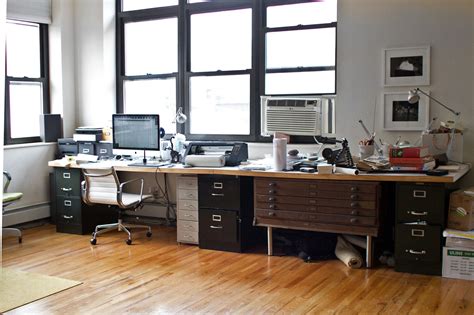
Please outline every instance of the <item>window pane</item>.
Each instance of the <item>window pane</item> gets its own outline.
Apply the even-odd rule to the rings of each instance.
[[[7,52],[7,75],[14,77],[23,77],[38,78],[41,76],[40,63],[40,40],[39,25],[37,24],[14,22],[6,22]]]
[[[133,114],[160,114],[160,126],[164,128],[167,133],[176,133],[176,125],[174,121],[176,112],[176,82],[175,78],[170,78],[168,79],[138,80],[124,82],[124,113]]]
[[[242,10],[227,11],[215,13],[196,14],[191,16],[191,67],[193,72],[202,71],[229,70],[251,69],[252,12],[250,8]]]
[[[250,134],[250,75],[235,75],[233,76],[193,77],[191,77],[190,84],[190,112],[191,134],[235,134],[246,135]]]
[[[265,93],[270,95],[275,94],[330,94],[335,93],[335,71],[321,71],[317,72],[306,72],[284,73],[278,73],[266,74],[266,82]]]
[[[164,19],[151,21],[129,23],[125,24],[125,69],[126,75],[143,75],[148,73],[152,74],[169,73],[177,72],[177,51],[178,47],[177,34],[177,18]]]
[[[336,37],[335,28],[325,28],[323,29],[316,29],[292,31],[274,32],[267,33],[266,49],[267,53],[267,68],[281,68],[296,67],[319,66],[335,66],[335,53]]]
[[[16,138],[33,137],[40,136],[40,116],[42,113],[42,84],[35,82],[11,82],[9,87],[10,105],[11,138]]]
[[[322,2],[317,2],[297,4],[288,5],[272,6],[267,8],[267,27],[278,27],[302,25],[317,24],[336,22],[337,20],[337,0],[326,0]]]
[[[178,5],[178,0],[122,0],[122,10],[125,11],[137,10],[150,8],[161,7],[167,6]]]

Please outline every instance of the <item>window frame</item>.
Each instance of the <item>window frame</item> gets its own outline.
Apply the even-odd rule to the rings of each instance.
[[[8,58],[5,45],[5,82],[4,123],[5,123],[4,130],[4,144],[9,145],[29,143],[42,142],[41,136],[16,138],[11,137],[10,103],[10,82],[38,82],[42,84],[42,114],[50,114],[50,105],[49,60],[49,46],[48,25],[40,23],[32,23],[39,25],[40,57],[40,77],[36,78],[8,76],[7,67],[7,58]],[[29,24],[33,22],[25,22]],[[12,22],[16,22],[13,19]]]
[[[188,140],[232,140],[262,142],[272,141],[267,137],[261,136],[261,115],[260,96],[265,95],[265,75],[270,72],[266,69],[266,36],[268,32],[334,27],[336,31],[334,55],[337,55],[337,22],[299,26],[266,28],[266,7],[273,6],[313,2],[313,0],[212,0],[205,2],[189,3],[185,0],[179,0],[178,5],[131,11],[122,11],[122,0],[116,0],[116,83],[117,113],[123,113],[124,107],[124,80],[163,78],[171,75],[176,77],[176,110],[181,106],[184,114],[190,117],[190,81],[191,77],[208,76],[219,76],[245,74],[250,75],[250,135],[211,134],[190,134],[191,125],[188,121],[184,126],[177,124],[176,132],[185,134]],[[224,70],[191,72],[191,14],[218,12],[250,8],[252,12],[251,69],[239,70]],[[158,19],[168,17],[178,17],[178,73],[168,74],[136,76],[125,76],[124,39],[124,23]],[[334,94],[323,93],[319,94],[278,94],[278,96],[320,96],[335,95],[337,91],[337,61],[335,57],[335,66],[274,69],[269,70],[273,73],[335,70]],[[166,139],[172,135],[168,134]]]

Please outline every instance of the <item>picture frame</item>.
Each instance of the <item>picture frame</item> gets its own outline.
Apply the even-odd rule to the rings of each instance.
[[[421,131],[426,129],[429,124],[429,98],[424,95],[420,95],[420,100],[414,104],[410,104],[408,101],[408,89],[407,91],[393,92],[384,92],[382,96],[383,103],[381,113],[382,113],[383,129],[389,131]],[[429,94],[429,90],[425,92]]]
[[[383,86],[421,86],[430,85],[430,46],[422,46],[424,47],[392,48],[384,49],[383,54]]]

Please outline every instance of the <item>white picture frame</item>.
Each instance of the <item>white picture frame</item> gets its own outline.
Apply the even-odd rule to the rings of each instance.
[[[420,95],[420,100],[414,104],[410,104],[408,101],[408,89],[407,91],[393,92],[384,92],[381,99],[383,100],[381,114],[382,112],[383,129],[389,131],[421,131],[427,129],[429,122],[429,98],[424,95]],[[428,94],[429,94],[429,91],[424,91]]]
[[[395,48],[383,49],[383,86],[423,86],[430,85],[430,46],[425,46],[421,47]]]

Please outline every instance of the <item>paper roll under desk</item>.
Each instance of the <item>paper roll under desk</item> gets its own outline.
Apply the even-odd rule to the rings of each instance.
[[[363,259],[359,252],[348,242],[342,237],[338,235],[337,239],[337,243],[335,251],[335,255],[347,266],[353,269],[358,269],[362,267],[363,263]]]
[[[188,155],[185,159],[185,164],[190,166],[199,167],[223,167],[225,164],[225,156],[221,155]]]

